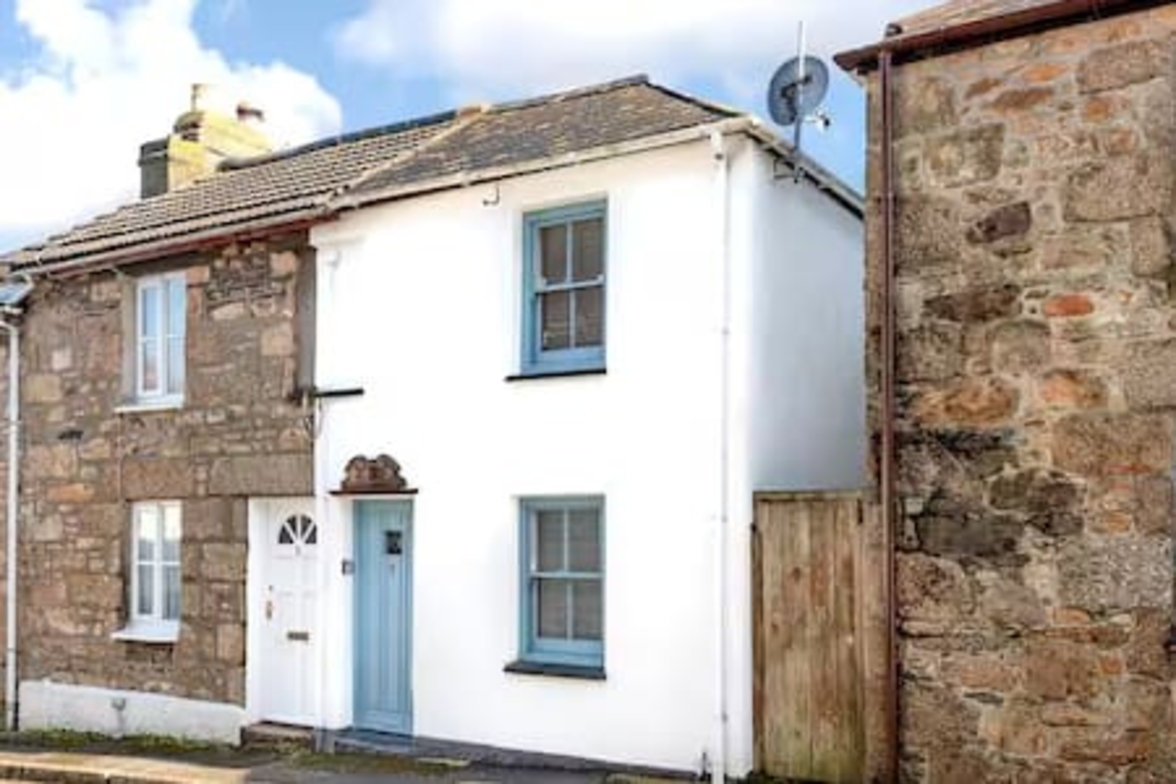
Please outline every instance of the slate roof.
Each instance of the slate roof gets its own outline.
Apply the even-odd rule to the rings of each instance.
[[[1054,4],[1057,0],[951,0],[953,1],[927,9],[897,20],[893,23],[901,29],[900,35],[915,35],[977,22],[1020,12],[1041,6]]]
[[[909,59],[935,55],[946,51],[966,48],[1051,27],[1076,23],[1093,18],[1100,18],[1161,4],[1164,0],[953,0],[892,22],[887,26],[885,37],[879,42],[837,54],[833,59],[845,70],[867,70],[875,66],[882,49],[888,50],[896,59]]]
[[[184,243],[328,217],[337,205],[368,203],[453,175],[465,175],[577,153],[710,124],[743,115],[660,87],[641,76],[535,99],[434,116],[321,141],[268,156],[223,164],[220,170],[173,191],[132,203],[0,259],[16,267],[124,259],[133,251],[173,252]]]

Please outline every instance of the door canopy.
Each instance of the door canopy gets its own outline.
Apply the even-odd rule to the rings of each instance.
[[[402,475],[400,464],[386,453],[373,458],[357,455],[348,461],[340,487],[336,494],[354,495],[365,494],[412,494],[416,492]]]

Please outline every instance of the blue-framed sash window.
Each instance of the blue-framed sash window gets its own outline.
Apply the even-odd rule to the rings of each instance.
[[[603,369],[605,359],[606,293],[606,203],[597,202],[530,213],[525,216],[524,313],[522,359],[522,372],[532,372]]]
[[[521,504],[522,524],[521,659],[530,662],[603,667],[604,613],[604,501],[598,497],[524,499]]]

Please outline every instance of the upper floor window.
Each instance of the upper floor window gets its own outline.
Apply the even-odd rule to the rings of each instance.
[[[181,398],[184,392],[185,350],[186,279],[183,273],[140,278],[136,286],[135,394],[138,399],[151,401]]]
[[[524,309],[522,367],[523,373],[535,373],[603,369],[605,361],[606,279],[606,204],[602,201],[526,214],[524,222]]]

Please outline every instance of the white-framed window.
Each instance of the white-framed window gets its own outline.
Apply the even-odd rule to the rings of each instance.
[[[153,501],[135,503],[132,509],[131,530],[132,541],[131,556],[129,626],[115,635],[119,638],[161,642],[174,641],[178,637],[180,618],[181,588],[181,557],[182,509],[179,501]]]
[[[177,401],[182,399],[184,391],[185,363],[186,278],[182,272],[141,278],[136,285],[135,324],[135,396],[141,401]]]

